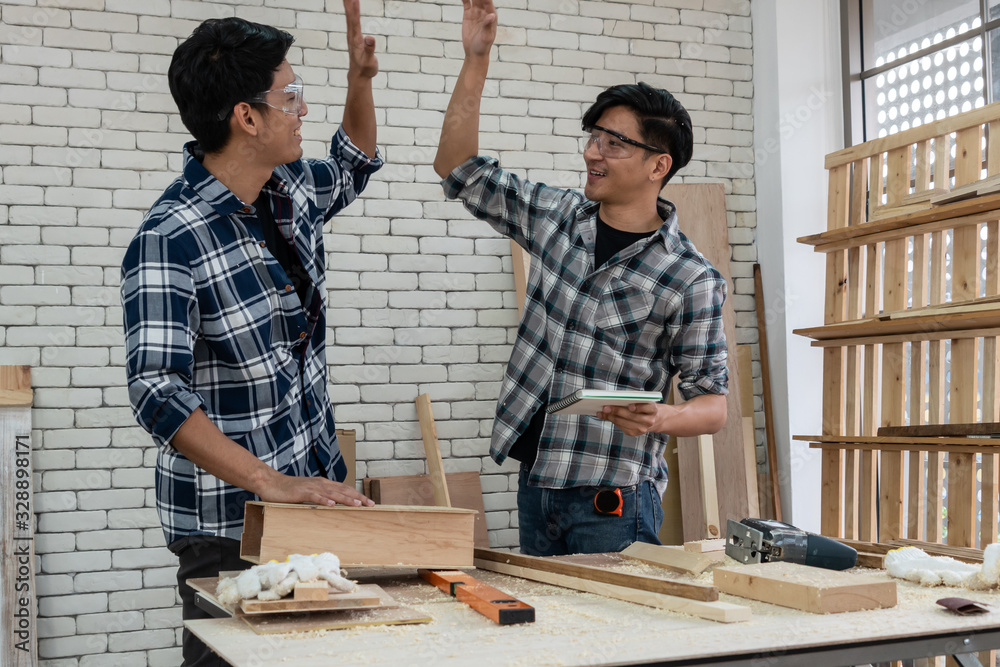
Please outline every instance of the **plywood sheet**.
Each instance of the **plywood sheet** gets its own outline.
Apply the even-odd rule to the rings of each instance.
[[[741,517],[749,516],[740,393],[740,384],[738,378],[735,326],[734,291],[730,268],[731,249],[729,243],[724,190],[722,184],[699,184],[668,184],[661,194],[677,206],[680,229],[723,276],[729,286],[729,296],[723,308],[723,318],[729,356],[729,394],[727,400],[727,421],[722,430],[713,435],[716,479],[727,482],[717,488],[719,517]],[[678,471],[670,481],[680,483],[683,527],[683,540],[688,541],[721,536],[701,534],[705,519],[700,497],[700,489],[688,489],[691,480],[698,479],[697,441],[693,438],[678,438]]]
[[[336,630],[368,626],[430,623],[434,619],[425,613],[406,607],[357,610],[320,612],[305,615],[295,614],[261,615],[246,615],[239,617],[257,634],[281,634],[295,632],[300,633],[323,630]]]
[[[432,482],[429,474],[404,476],[365,478],[364,483],[371,499],[380,504],[393,505],[426,506],[435,506]],[[489,542],[480,476],[478,472],[445,473],[447,485],[452,506],[476,511],[474,534],[475,546],[489,548]]]
[[[295,599],[290,597],[272,601],[260,600],[242,600],[239,606],[245,615],[327,611],[397,606],[394,600],[376,585],[372,584],[358,585],[354,592],[346,593],[333,593],[328,591],[326,599],[314,600]]]
[[[896,605],[896,583],[886,576],[866,575],[828,570],[788,562],[772,562],[730,568],[720,567],[713,571],[714,583],[721,592],[810,612],[824,614],[892,607]]]

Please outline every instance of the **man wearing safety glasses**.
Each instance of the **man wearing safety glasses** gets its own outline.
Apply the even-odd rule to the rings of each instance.
[[[347,469],[339,449],[327,383],[324,222],[353,201],[383,163],[376,150],[376,124],[371,81],[378,71],[374,37],[361,35],[359,0],[344,0],[347,25],[348,87],[342,124],[325,159],[303,160],[301,128],[308,110],[302,81],[286,58],[294,37],[285,31],[235,18],[206,20],[175,51],[168,72],[170,89],[184,123],[196,140],[184,146],[184,173],[169,186],[144,219],[122,262],[122,286],[129,394],[134,414],[157,444],[156,487],[157,507],[168,546],[180,559],[178,578],[185,619],[203,617],[185,580],[248,567],[238,556],[247,499],[289,503],[372,505],[371,501],[343,482]],[[185,629],[183,653],[186,665],[223,664]]]
[[[634,541],[655,543],[663,518],[660,500],[668,479],[663,454],[669,435],[686,436],[718,432],[726,420],[727,357],[721,310],[727,291],[723,278],[679,231],[675,206],[658,195],[663,185],[691,159],[693,137],[689,114],[669,93],[643,84],[615,86],[601,93],[583,117],[584,137],[581,142],[587,174],[583,193],[531,183],[499,168],[496,160],[478,155],[479,110],[498,19],[492,0],[464,0],[462,35],[465,57],[445,118],[434,168],[443,180],[446,197],[461,199],[470,212],[513,240],[532,255],[524,310],[498,402],[490,452],[499,464],[509,457],[519,461],[518,518],[521,551],[534,555],[620,551]],[[676,374],[685,401],[678,405],[650,403],[605,407],[594,415],[549,415],[546,406],[582,389],[626,389],[662,392],[665,397]]]

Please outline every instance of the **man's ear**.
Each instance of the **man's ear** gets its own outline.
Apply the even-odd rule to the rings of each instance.
[[[662,181],[668,174],[672,166],[672,157],[666,153],[657,154],[653,170],[650,175],[650,181]]]
[[[255,111],[254,107],[246,102],[240,102],[234,106],[233,112],[231,116],[231,129],[234,131],[240,131],[250,136],[257,136],[260,130],[260,116]]]

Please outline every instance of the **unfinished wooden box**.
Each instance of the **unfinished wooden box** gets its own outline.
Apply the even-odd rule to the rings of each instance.
[[[457,508],[386,505],[367,507],[296,505],[254,501],[246,503],[244,531],[241,540],[241,558],[253,563],[282,560],[291,554],[335,553],[344,567],[371,566],[434,568],[464,568],[473,566],[475,511]]]

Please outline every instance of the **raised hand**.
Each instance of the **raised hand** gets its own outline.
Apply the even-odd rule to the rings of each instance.
[[[462,39],[466,57],[473,56],[488,56],[492,45],[495,41],[497,29],[497,15],[492,0],[463,0],[463,16]]]
[[[360,14],[360,0],[344,0],[347,32],[347,43],[349,59],[349,77],[354,75],[369,79],[373,78],[378,72],[378,62],[375,52],[375,37],[363,35],[361,31]]]

